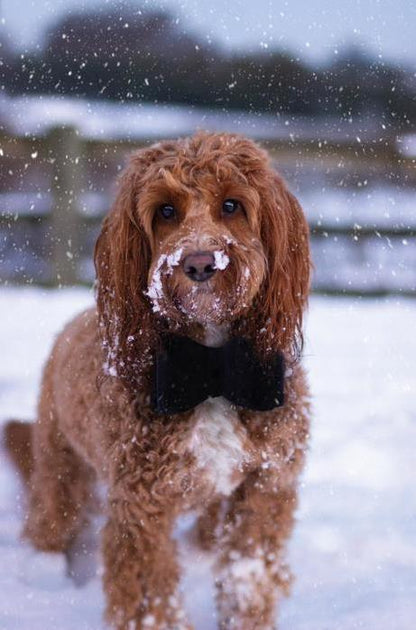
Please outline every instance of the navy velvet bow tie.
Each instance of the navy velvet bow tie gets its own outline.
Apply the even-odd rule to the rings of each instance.
[[[266,411],[284,404],[284,359],[282,353],[277,353],[266,363],[260,362],[249,342],[242,338],[233,338],[226,344],[219,348],[206,347],[187,338],[167,335],[163,341],[163,351],[156,356],[153,377],[152,406],[158,414],[174,414],[190,410],[210,397],[223,396],[235,405],[252,410]]]

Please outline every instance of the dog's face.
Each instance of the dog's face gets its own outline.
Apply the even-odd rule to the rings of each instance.
[[[233,321],[249,308],[265,277],[267,266],[266,253],[261,239],[259,217],[261,200],[257,191],[249,182],[243,169],[231,168],[239,160],[238,149],[230,142],[224,143],[221,163],[217,154],[201,157],[191,146],[181,154],[179,145],[177,151],[177,162],[169,169],[169,159],[161,159],[155,178],[144,184],[138,196],[137,211],[150,243],[151,257],[146,295],[150,298],[154,312],[172,321],[185,320],[202,324],[216,324]]]
[[[236,135],[200,133],[190,138],[153,145],[134,154],[121,178],[117,199],[105,222],[96,246],[95,259],[98,283],[97,302],[101,328],[111,361],[131,372],[126,378],[133,380],[139,354],[150,354],[156,340],[159,321],[176,329],[197,323],[206,326],[227,323],[231,334],[241,334],[251,339],[262,353],[279,349],[295,356],[301,337],[302,314],[308,295],[310,265],[307,224],[299,204],[272,168],[267,154],[250,140]]]

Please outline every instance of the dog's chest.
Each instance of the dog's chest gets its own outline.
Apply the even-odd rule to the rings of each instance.
[[[207,400],[196,407],[191,422],[191,432],[187,448],[194,456],[197,469],[203,475],[204,481],[210,485],[215,492],[224,496],[228,496],[240,482],[243,476],[243,466],[249,461],[248,436],[236,412],[223,397],[218,397]]]

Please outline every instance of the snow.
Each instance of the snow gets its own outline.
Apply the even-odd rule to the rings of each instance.
[[[311,225],[320,226],[323,233],[319,237],[313,234],[311,239],[312,253],[315,269],[313,276],[314,287],[321,290],[331,288],[341,292],[346,289],[365,292],[374,291],[406,291],[410,293],[416,289],[416,253],[414,232],[416,228],[416,204],[414,191],[409,187],[396,188],[390,185],[373,183],[359,188],[355,187],[338,188],[331,186],[320,188],[306,187],[297,195]],[[355,227],[355,234],[330,233],[330,229],[339,230]],[[383,234],[383,228],[391,232]]]
[[[414,470],[416,435],[416,338],[414,334],[416,302],[404,299],[367,300],[313,297],[307,323],[307,343],[305,353],[313,394],[314,418],[308,464],[301,484],[297,526],[290,544],[290,564],[297,577],[291,598],[282,603],[279,630],[413,630],[416,610],[416,495],[414,491]],[[94,566],[94,550],[85,546],[84,559],[91,576],[75,582],[69,576],[65,557],[37,552],[18,540],[23,518],[24,497],[16,474],[2,452],[0,456],[0,630],[102,630],[103,597],[100,582],[100,561]],[[92,303],[92,292],[85,290],[0,289],[0,346],[3,352],[0,367],[0,421],[10,417],[33,418],[41,368],[56,333],[73,314]],[[212,580],[207,577],[211,558],[195,548],[187,532],[191,517],[181,525],[182,557],[190,562],[183,586],[193,621],[198,630],[215,630]]]
[[[225,591],[233,596],[231,600],[231,607],[229,601],[222,603],[223,608],[222,613],[223,617],[232,616],[233,609],[237,608],[242,611],[247,611],[249,601],[251,602],[256,601],[256,593],[263,591],[265,583],[267,579],[267,573],[264,558],[260,557],[252,558],[230,558],[230,562],[219,574],[219,579],[222,584]],[[261,607],[261,598],[257,594],[257,601]]]
[[[319,222],[326,227],[349,227],[356,226],[359,232],[359,226],[376,230],[382,228],[398,229],[403,228],[416,229],[416,205],[414,189],[403,187],[399,188],[378,182],[376,184],[359,187],[306,187],[298,193],[299,201],[307,213],[308,221]]]
[[[75,127],[82,137],[90,139],[120,140],[151,140],[192,134],[198,129],[239,133],[260,139],[278,139],[287,141],[312,140],[353,143],[364,140],[368,142],[391,140],[379,120],[363,116],[353,120],[327,116],[314,119],[290,114],[266,114],[262,112],[252,113],[236,110],[231,111],[215,110],[195,106],[141,103],[118,103],[95,99],[89,100],[77,97],[40,95],[9,96],[3,93],[0,97],[0,119],[6,131],[12,135],[25,136],[40,136],[46,134],[52,127]],[[412,154],[405,147],[414,145],[410,135],[398,138],[397,145],[406,152]]]
[[[178,266],[182,255],[183,249],[179,248],[169,255],[163,254],[159,257],[148,288],[145,294],[152,300],[152,307],[154,312],[161,312],[160,302],[163,298],[163,286],[161,276],[163,267],[166,266],[165,274],[170,276],[173,272],[173,267]]]
[[[215,268],[219,270],[224,270],[228,265],[230,261],[230,260],[226,253],[222,250],[216,250],[214,252]]]
[[[206,109],[180,105],[122,104],[64,96],[32,96],[10,97],[3,94],[0,98],[0,118],[5,127],[11,134],[22,135],[42,135],[52,128],[65,126],[77,128],[83,137],[91,139],[151,139],[193,134],[198,128],[211,131],[227,129],[229,131],[264,138],[273,137],[277,134],[287,138],[289,134],[278,116],[250,114],[246,112],[217,112]]]
[[[405,157],[414,158],[416,155],[416,134],[408,134],[399,139],[398,145],[401,152]]]

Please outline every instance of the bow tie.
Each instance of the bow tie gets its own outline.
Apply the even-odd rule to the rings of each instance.
[[[233,404],[251,410],[266,411],[284,404],[284,359],[282,353],[277,353],[266,363],[260,362],[249,342],[242,338],[233,338],[221,348],[206,347],[186,337],[168,335],[163,338],[163,351],[156,356],[153,377],[152,406],[158,414],[174,414],[190,410],[210,397],[223,396]]]

